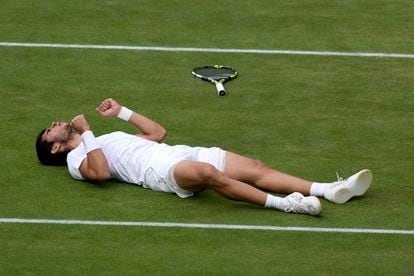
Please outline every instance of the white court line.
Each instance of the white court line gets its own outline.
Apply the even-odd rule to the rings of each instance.
[[[72,225],[83,225],[106,226],[118,226],[141,227],[154,227],[177,228],[221,229],[246,230],[262,230],[273,231],[296,232],[313,232],[344,233],[355,233],[378,234],[414,235],[414,230],[379,229],[347,228],[330,228],[308,227],[285,227],[277,226],[255,225],[243,225],[221,224],[207,224],[185,223],[161,222],[144,222],[122,221],[102,221],[80,220],[62,220],[40,219],[5,218],[0,218],[0,223],[40,224],[49,224]]]
[[[5,47],[20,47],[43,48],[63,48],[86,49],[95,49],[118,50],[150,51],[182,52],[202,52],[225,53],[257,54],[271,54],[294,55],[305,55],[328,56],[357,57],[366,57],[389,58],[404,58],[409,59],[414,58],[414,54],[384,53],[374,53],[352,52],[319,51],[308,51],[286,50],[272,50],[250,49],[236,49],[214,48],[195,48],[173,47],[151,46],[133,46],[111,45],[97,45],[75,44],[61,44],[39,43],[29,43],[7,42],[0,42],[0,46]]]

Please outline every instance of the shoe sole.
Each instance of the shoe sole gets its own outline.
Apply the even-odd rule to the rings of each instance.
[[[370,186],[372,179],[372,175],[371,171],[366,169],[361,171],[355,175],[351,176],[356,178],[350,186],[342,187],[335,191],[333,191],[334,197],[333,195],[333,200],[335,203],[342,204],[346,202],[351,198],[355,196],[360,196],[364,194],[368,189]]]

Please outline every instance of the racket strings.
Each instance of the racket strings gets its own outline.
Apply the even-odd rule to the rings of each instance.
[[[206,77],[213,79],[225,79],[230,77],[235,74],[235,71],[231,69],[223,68],[202,68],[198,70],[195,70],[195,73],[200,75]]]

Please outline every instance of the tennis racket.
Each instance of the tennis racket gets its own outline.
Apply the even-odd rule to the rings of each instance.
[[[238,74],[235,69],[226,66],[220,65],[212,65],[208,66],[200,67],[192,69],[192,74],[193,76],[202,80],[207,81],[215,85],[219,96],[226,96],[227,92],[224,87],[224,82],[235,78]]]

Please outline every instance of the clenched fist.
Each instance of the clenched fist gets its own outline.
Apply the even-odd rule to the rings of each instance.
[[[106,116],[106,117],[110,116],[114,117],[118,115],[121,110],[121,105],[111,98],[107,98],[109,99],[105,99],[96,109],[97,112],[102,116]]]
[[[83,114],[80,114],[73,118],[70,122],[70,126],[77,131],[82,134],[84,132],[90,130],[90,128],[89,124],[86,120]]]

